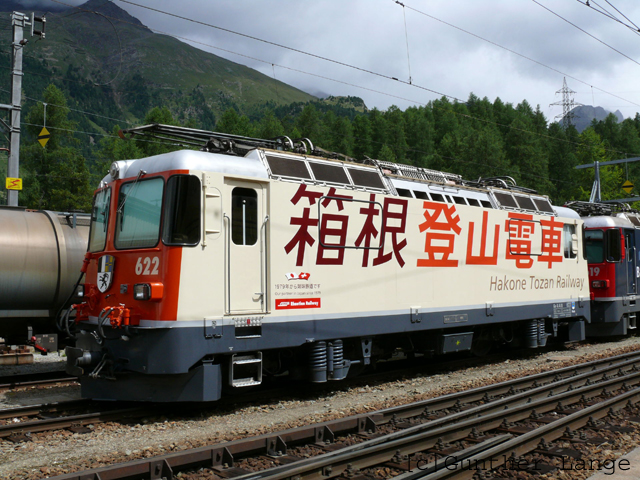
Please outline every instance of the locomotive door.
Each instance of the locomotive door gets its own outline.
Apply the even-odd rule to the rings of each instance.
[[[266,223],[267,219],[265,211],[264,188],[258,183],[225,179],[225,211],[224,215],[225,229],[226,313],[233,314],[262,313],[266,311]]]
[[[627,294],[636,294],[637,292],[638,275],[636,246],[635,245],[635,231],[632,230],[625,232],[625,238],[627,269]]]

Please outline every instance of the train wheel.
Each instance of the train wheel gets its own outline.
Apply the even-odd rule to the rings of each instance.
[[[481,357],[487,355],[490,351],[494,344],[494,340],[488,331],[483,330],[474,335],[473,340],[472,339],[471,353],[476,356]]]

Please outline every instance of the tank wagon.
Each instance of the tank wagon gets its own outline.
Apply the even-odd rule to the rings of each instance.
[[[78,331],[76,346],[67,348],[68,372],[79,376],[83,396],[102,399],[165,401],[209,401],[219,399],[224,388],[236,389],[259,384],[267,377],[285,375],[314,382],[338,380],[399,351],[429,356],[467,350],[481,353],[497,342],[532,348],[544,345],[549,337],[564,341],[582,341],[590,313],[587,264],[582,252],[582,221],[573,210],[552,206],[548,199],[503,178],[467,182],[458,175],[369,159],[360,163],[316,148],[307,139],[267,141],[154,124],[127,131],[131,135],[159,135],[202,147],[202,151],[184,150],[142,159],[115,162],[95,194],[88,254],[85,259],[84,301],[74,306]]]
[[[637,316],[640,311],[639,285],[640,275],[640,212],[620,203],[604,203],[570,202],[566,206],[578,212],[584,221],[585,253],[589,266],[589,281],[592,315],[591,321],[586,330],[587,336],[601,337],[626,335],[637,329]]]
[[[24,343],[27,338],[28,327],[32,327],[34,333],[49,333],[55,331],[55,320],[56,314],[73,292],[87,248],[89,229],[89,216],[40,210],[30,210],[19,207],[0,207],[0,292],[0,336],[8,342]]]

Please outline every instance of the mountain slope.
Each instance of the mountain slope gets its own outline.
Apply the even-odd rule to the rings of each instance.
[[[611,112],[601,107],[596,107],[589,105],[583,105],[574,108],[570,111],[573,115],[572,123],[580,133],[581,132],[588,128],[593,120],[603,121]],[[614,113],[619,123],[625,119],[619,110]]]
[[[83,89],[83,95],[108,95],[125,114],[140,118],[144,109],[159,105],[169,106],[176,117],[197,118],[198,112],[208,108],[215,116],[232,106],[241,111],[264,102],[283,104],[312,101],[315,97],[254,70],[191,46],[172,37],[155,33],[115,4],[104,0],[91,0],[78,8],[48,13],[46,39],[38,42],[29,41],[24,53],[51,74],[51,80],[66,83],[71,96]],[[0,44],[7,53],[11,35],[11,29],[0,30]],[[0,11],[11,11],[17,2],[0,5]],[[0,55],[0,65],[8,66],[9,55]],[[42,92],[32,91],[25,94],[38,98]],[[29,70],[25,67],[25,75],[29,76]]]

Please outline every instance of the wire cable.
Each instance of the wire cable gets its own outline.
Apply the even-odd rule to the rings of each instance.
[[[588,32],[557,13],[553,11],[536,0],[531,0],[536,4],[562,20],[595,40],[605,46],[612,50],[636,64],[640,66],[640,62],[639,62],[620,51],[603,41]]]
[[[54,104],[46,102],[48,106],[50,106],[69,109],[68,110],[80,113],[105,119],[128,124],[133,125],[138,124],[131,122],[125,120],[109,117],[103,115],[72,108],[68,106]],[[39,103],[46,103],[42,100],[36,99],[25,95],[24,94],[23,98]],[[0,87],[0,91],[11,93],[9,90],[4,89]]]
[[[605,0],[607,4],[608,4],[613,8],[628,21],[636,28],[636,30],[640,31],[640,27],[637,25],[625,15],[608,0]]]
[[[441,23],[492,45],[509,52],[531,62],[555,72],[559,74],[607,94],[636,106],[640,107],[640,104],[624,98],[593,85],[578,78],[541,62],[502,45],[469,31],[431,15],[427,13],[411,7],[405,4],[405,8]]]
[[[403,14],[405,33],[406,46],[407,56],[408,67],[409,79],[409,83],[412,83],[411,69],[410,62],[409,46],[408,37],[408,32],[406,20],[406,13],[404,4],[402,3],[398,0],[393,0],[397,4],[402,6],[403,8]]]
[[[593,0],[587,1],[586,2],[582,0],[576,0],[581,4],[588,7],[598,13],[618,23],[631,30],[634,34],[640,35],[640,30],[636,27],[628,24],[622,21],[609,12],[605,9],[599,5]],[[598,8],[593,7],[592,3],[598,6]]]
[[[321,75],[308,72],[261,59],[215,46],[207,43],[194,40],[169,33],[156,30],[157,32],[182,40],[192,43],[198,44],[231,54],[239,56],[268,65],[277,66],[295,72],[327,80],[379,94],[413,103],[417,105],[429,106],[429,104],[358,85]],[[117,0],[119,1],[144,8],[171,16],[225,31],[256,40],[291,50],[311,56],[353,68],[402,83],[414,87],[426,90],[454,100],[461,103],[467,103],[450,95],[443,94],[414,84],[381,74],[367,71],[358,67],[333,60],[310,53],[277,44],[278,43],[268,41],[220,27],[166,12],[151,7],[147,7],[127,0]],[[490,124],[558,141],[559,139],[541,133],[515,127],[476,117],[453,110],[445,109],[456,115],[467,118],[479,121],[486,124]],[[52,0],[50,1],[85,11],[85,9],[68,4],[59,0]],[[139,25],[119,19],[115,18],[113,19],[123,23],[127,23],[139,27]],[[579,143],[568,140],[559,140],[574,145],[579,145]],[[623,154],[628,153],[611,149],[607,149],[607,151]],[[614,96],[635,105],[640,106],[621,97]],[[470,34],[483,40],[488,41],[474,34]],[[609,93],[596,87],[595,88],[606,93]],[[503,48],[499,44],[494,44]],[[419,13],[425,13],[415,10]],[[455,28],[462,30],[452,25]]]

